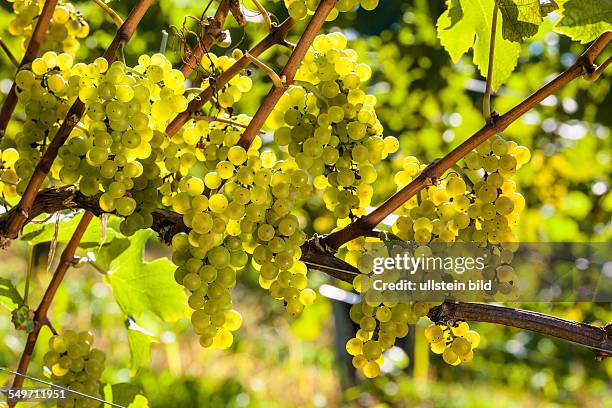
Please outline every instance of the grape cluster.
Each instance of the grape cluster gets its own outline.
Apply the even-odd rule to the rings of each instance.
[[[54,10],[41,50],[44,51],[62,51],[74,57],[79,47],[79,39],[86,38],[90,30],[88,24],[81,15],[72,3],[60,0]],[[23,48],[26,48],[44,4],[44,0],[9,0],[13,5],[14,19],[9,22],[8,30],[11,35],[23,37]]]
[[[427,188],[404,204],[401,215],[393,227],[393,232],[403,239],[415,241],[422,244],[433,242],[453,242],[457,241],[487,243],[510,243],[516,241],[516,237],[512,232],[511,228],[518,223],[520,211],[525,207],[525,199],[516,189],[516,184],[511,178],[519,166],[529,161],[529,150],[511,141],[506,141],[500,135],[490,140],[486,141],[465,157],[463,171],[465,178],[455,173],[450,174],[436,185]],[[425,167],[414,157],[406,157],[403,162],[403,169],[396,174],[395,179],[399,189],[407,184]]]
[[[18,72],[16,76],[16,91],[19,102],[24,105],[26,118],[22,128],[14,137],[14,141],[19,158],[15,161],[14,169],[19,181],[16,187],[17,194],[22,194],[48,142],[54,138],[60,126],[60,120],[64,118],[71,104],[75,99],[79,81],[72,74],[73,59],[69,54],[65,53],[58,54],[52,51],[48,51]],[[43,186],[50,184],[48,178]]]
[[[376,180],[377,174],[374,166],[390,154],[396,152],[399,146],[397,139],[391,136],[382,139],[382,127],[374,111],[375,97],[367,94],[359,87],[372,75],[368,65],[356,63],[356,52],[346,48],[346,39],[340,32],[327,35],[320,35],[315,38],[312,50],[308,52],[296,77],[296,86],[291,87],[282,97],[270,117],[269,124],[275,131],[274,135],[276,143],[284,147],[300,168],[306,170],[314,179],[314,186],[324,191],[323,197],[327,207],[332,211],[337,219],[347,219],[363,215],[373,195],[372,183]]]
[[[77,127],[59,153],[59,158],[53,166],[58,178],[65,184],[79,183],[80,192],[87,196],[99,196],[100,209],[125,217],[120,226],[122,233],[129,236],[140,229],[151,227],[153,220],[152,212],[157,208],[158,189],[163,184],[160,176],[163,170],[158,159],[164,157],[163,147],[166,143],[164,133],[166,126],[173,117],[187,108],[188,101],[183,95],[185,90],[183,73],[172,68],[171,63],[161,53],[152,56],[142,55],[135,67],[131,68],[118,61],[109,66],[105,59],[99,58],[89,65],[78,64],[73,67],[73,77],[78,78],[79,86],[78,98],[85,103],[86,110],[83,130]]]
[[[373,259],[377,257],[393,257],[400,248],[388,245],[383,245],[378,242],[369,242],[364,238],[359,238],[348,243],[346,247],[346,251],[341,253],[344,260],[358,268],[361,273],[353,281],[353,287],[361,296],[361,302],[351,306],[349,316],[351,320],[359,326],[354,338],[349,339],[346,345],[347,352],[353,356],[352,362],[354,367],[361,370],[366,377],[373,378],[380,374],[380,369],[384,361],[383,352],[395,345],[397,339],[405,337],[408,333],[410,324],[415,324],[422,317],[427,316],[431,308],[437,306],[441,302],[407,302],[398,300],[398,293],[393,291],[380,292],[371,290],[373,279],[372,273]]]
[[[71,390],[89,395],[101,399],[101,388],[100,379],[103,372],[106,357],[104,352],[96,348],[92,348],[94,339],[93,334],[87,331],[79,332],[69,330],[60,335],[55,335],[49,339],[49,350],[44,356],[43,360],[52,382],[57,385],[65,387]],[[66,392],[66,399],[58,400],[58,407],[97,407],[101,404],[97,401]]]
[[[289,14],[293,18],[297,20],[303,19],[305,17],[309,14],[313,14],[320,2],[320,0],[284,0],[286,6]],[[328,17],[328,21],[334,20],[338,16],[339,12],[348,12],[360,6],[365,10],[372,11],[379,5],[379,0],[339,0]]]
[[[480,342],[480,336],[476,331],[470,330],[468,323],[460,321],[451,326],[447,326],[440,324],[432,324],[425,329],[424,334],[430,345],[431,351],[437,354],[442,354],[444,360],[447,364],[454,365],[471,362],[473,358],[473,350],[479,346]]]

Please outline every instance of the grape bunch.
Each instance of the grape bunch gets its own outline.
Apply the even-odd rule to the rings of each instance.
[[[44,51],[62,51],[74,57],[80,45],[78,40],[87,37],[90,31],[89,26],[82,16],[72,3],[60,0],[54,10],[41,50]],[[9,0],[13,5],[14,19],[9,22],[8,26],[8,30],[11,35],[23,37],[23,48],[26,48],[45,2],[42,0]]]
[[[269,124],[275,130],[274,137],[277,144],[284,147],[300,168],[306,170],[314,179],[313,183],[316,188],[323,190],[323,198],[328,208],[337,219],[349,219],[365,214],[365,207],[370,204],[373,193],[371,185],[376,179],[377,173],[374,166],[390,154],[396,152],[399,146],[397,139],[391,136],[383,138],[381,125],[374,110],[375,98],[359,88],[372,75],[368,65],[356,63],[356,52],[346,48],[347,39],[340,33],[327,34],[315,37],[312,50],[308,52],[296,76],[296,86],[290,87],[280,100],[270,117]]]
[[[14,164],[14,171],[19,180],[16,186],[16,193],[22,194],[48,142],[54,138],[60,126],[60,122],[65,116],[71,104],[75,99],[79,81],[72,75],[73,58],[67,53],[58,54],[52,51],[48,51],[18,72],[15,81],[18,100],[25,108],[25,121],[20,131],[15,134],[14,141],[17,153],[13,158],[18,157]],[[49,182],[48,178],[42,186],[47,186]]]
[[[286,6],[289,14],[293,18],[297,20],[303,19],[305,17],[309,14],[313,14],[320,2],[320,0],[284,0]],[[379,0],[339,0],[328,17],[328,21],[334,20],[338,16],[339,12],[348,12],[360,6],[365,10],[372,11],[379,5]]]
[[[162,186],[161,174],[164,169],[158,159],[164,157],[163,146],[168,143],[163,133],[170,120],[187,108],[188,100],[183,95],[185,91],[184,76],[180,71],[173,69],[169,61],[161,54],[140,56],[138,65],[132,68],[126,66],[121,62],[115,62],[109,66],[105,59],[99,58],[89,65],[78,64],[73,67],[73,77],[78,79],[79,87],[78,98],[85,103],[86,111],[82,128],[77,127],[59,153],[59,158],[54,165],[54,172],[63,184],[79,183],[80,192],[87,196],[98,197],[101,209],[125,217],[120,227],[123,234],[131,235],[140,229],[150,227],[153,222],[152,212],[157,208],[158,188]]]
[[[354,338],[349,339],[346,345],[347,352],[353,356],[352,362],[354,367],[362,370],[365,377],[372,378],[377,377],[384,362],[384,351],[394,346],[397,339],[405,337],[408,333],[410,324],[414,324],[422,317],[427,316],[431,308],[442,302],[414,302],[398,301],[398,292],[390,291],[383,292],[371,290],[373,279],[372,273],[373,261],[374,257],[393,257],[400,248],[395,246],[384,245],[379,242],[372,242],[362,237],[347,243],[346,248],[341,254],[345,261],[360,269],[361,274],[354,278],[353,287],[361,296],[361,302],[351,306],[349,314],[350,319],[359,326]]]
[[[480,336],[476,331],[470,330],[468,323],[460,321],[451,326],[447,326],[440,324],[432,324],[425,329],[424,334],[430,345],[432,352],[442,355],[445,362],[451,365],[458,365],[462,363],[470,363],[473,359],[473,350],[479,346],[480,342]]]
[[[106,356],[104,352],[96,348],[92,348],[94,339],[93,334],[87,331],[79,332],[68,330],[62,334],[53,336],[49,340],[49,349],[43,358],[46,372],[50,377],[52,383],[66,388],[101,399],[101,386],[100,379],[103,372]],[[58,407],[96,407],[101,406],[99,402],[76,394],[66,393],[67,398],[58,401]]]
[[[525,164],[529,159],[529,150],[511,141],[506,141],[499,135],[492,140],[488,140],[466,156],[462,170],[465,177],[452,172],[436,185],[427,188],[405,203],[398,219],[393,227],[392,231],[403,239],[415,241],[422,244],[433,242],[452,242],[511,243],[516,241],[516,236],[512,232],[511,228],[518,223],[520,211],[525,207],[525,199],[516,189],[516,183],[511,179],[519,166]],[[395,175],[395,179],[399,189],[407,184],[425,167],[414,157],[405,157],[403,163],[403,169]]]

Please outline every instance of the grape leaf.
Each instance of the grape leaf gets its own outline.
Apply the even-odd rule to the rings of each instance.
[[[502,15],[502,34],[505,39],[516,42],[521,42],[537,33],[540,25],[546,15],[559,7],[554,0],[547,3],[540,4],[539,0],[495,0],[496,4],[498,5]]]
[[[15,287],[9,279],[0,277],[0,304],[4,306],[10,310],[14,310],[18,306],[24,304],[24,300],[23,299]]]
[[[150,348],[152,342],[155,341],[155,337],[137,324],[131,317],[126,322],[128,342],[130,349],[131,370],[136,370],[141,367],[148,365],[151,357]]]
[[[144,262],[144,251],[146,242],[153,233],[149,230],[141,230],[129,238],[130,242],[129,247],[119,254],[116,258],[111,261],[109,271],[105,276],[112,288],[116,300],[125,315],[138,318],[142,312],[146,310],[150,311],[165,321],[174,321],[181,317],[185,300],[185,295],[182,287],[175,282],[173,275],[175,267],[168,258],[158,258],[151,262]]]
[[[31,245],[35,245],[46,242],[52,242],[55,228],[55,222],[53,219],[42,224],[34,224],[30,223],[25,226],[22,234],[21,239]],[[95,245],[99,245],[103,234],[102,223],[99,218],[93,218],[81,240],[80,247],[85,247]],[[82,217],[82,213],[70,218],[64,218],[60,221],[59,232],[57,236],[57,240],[58,244],[62,244],[68,242]],[[120,234],[113,229],[107,226],[106,231],[106,239],[111,240]]]
[[[449,2],[449,8],[439,18],[437,23],[438,33],[438,38],[455,63],[471,48],[473,48],[473,61],[477,65],[482,76],[486,77],[488,65],[489,46],[491,35],[491,24],[494,6],[494,0],[461,0],[461,4],[455,1]],[[498,29],[496,33],[496,44],[492,83],[493,87],[496,91],[510,76],[517,64],[520,46],[518,43],[505,39],[502,34],[502,30]],[[463,19],[453,22],[451,16],[457,13],[456,7],[462,7]]]
[[[139,387],[130,383],[119,383],[115,384],[107,384],[104,388],[104,396],[106,401],[110,401],[116,404],[126,407],[148,407],[147,401]],[[144,398],[144,406],[142,400]]]
[[[591,41],[604,32],[612,29],[612,0],[569,0],[563,4],[563,10],[560,18],[557,22],[554,29],[557,32],[568,36],[574,40],[582,43],[586,43]]]

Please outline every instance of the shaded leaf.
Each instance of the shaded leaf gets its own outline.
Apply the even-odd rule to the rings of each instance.
[[[24,303],[23,299],[15,287],[9,279],[0,277],[0,304],[4,306],[8,309],[13,310],[18,306]]]
[[[35,224],[29,223],[24,228],[21,240],[28,242],[31,246],[46,242],[52,242],[54,238],[55,228],[55,220],[41,224]],[[57,244],[63,244],[69,241],[83,214],[82,213],[70,218],[64,217],[60,220],[59,227],[59,231],[57,235]],[[99,218],[93,218],[88,227],[81,241],[81,246],[85,247],[93,245],[99,245],[103,234],[102,223]],[[107,239],[113,239],[115,236],[122,235],[115,230],[107,227],[106,232]]]
[[[563,4],[563,9],[561,16],[555,27],[555,31],[568,36],[574,40],[586,43],[591,41],[604,32],[612,29],[612,0],[569,0]]]
[[[134,320],[130,318],[126,323],[128,334],[128,341],[130,349],[131,370],[136,370],[141,367],[148,365],[151,357],[150,348],[152,342],[155,341],[155,337],[141,327],[136,324]]]
[[[116,384],[109,384],[105,386],[104,391],[105,400],[126,407],[148,407],[148,402],[139,387],[130,383],[120,383]]]
[[[496,0],[502,15],[502,37],[510,41],[517,42],[521,42],[537,33],[542,19],[538,0],[534,4],[533,0]],[[527,3],[519,6],[517,2]]]

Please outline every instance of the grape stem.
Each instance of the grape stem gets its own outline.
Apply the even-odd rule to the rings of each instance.
[[[9,60],[15,67],[19,67],[19,63],[7,45],[1,37],[0,40],[0,46],[7,56]]]
[[[122,26],[124,22],[122,18],[106,3],[102,0],[94,0],[94,1],[112,20],[118,29]]]
[[[264,23],[268,29],[269,30],[273,29],[272,28],[272,23],[270,18],[270,14],[262,5],[258,0],[251,0],[252,2],[256,7],[260,13],[263,19]]]
[[[494,58],[496,35],[498,13],[499,13],[497,2],[494,7],[492,19],[490,43],[488,61],[486,83],[483,100],[483,114],[487,122],[491,122],[491,100],[492,86],[493,70]]]
[[[28,334],[25,347],[20,359],[17,372],[21,374],[27,374],[27,369],[32,358],[33,352],[41,330],[44,325],[50,325],[47,315],[49,309],[52,301],[68,269],[74,262],[75,253],[84,234],[94,214],[87,210],[83,215],[72,236],[61,255],[60,261],[37,309],[34,316],[34,330]],[[18,375],[14,379],[11,389],[19,389],[23,386],[24,378]],[[14,407],[16,403],[9,403],[9,407]]]
[[[37,21],[33,32],[24,55],[20,64],[19,68],[32,62],[37,56],[43,43],[53,14],[59,0],[46,0]],[[4,101],[3,105],[0,109],[0,142],[4,135],[12,114],[15,108],[17,103],[16,85],[14,81],[10,90]]]
[[[213,43],[214,39],[211,33],[205,30],[205,36],[199,39],[199,42],[197,48],[191,52],[180,68],[185,77],[189,76],[198,65],[203,55],[209,50]],[[224,26],[227,15],[229,11],[229,0],[221,0],[221,1],[213,18],[220,29]]]
[[[439,178],[450,168],[474,149],[495,134],[504,130],[523,115],[536,106],[543,100],[586,72],[596,72],[594,60],[602,53],[612,39],[612,31],[607,31],[597,38],[591,45],[576,61],[572,66],[503,115],[499,116],[493,115],[490,122],[441,159],[429,166],[409,183],[369,214],[356,220],[344,228],[330,234],[323,239],[329,247],[336,249],[371,230],[416,194],[431,184],[432,179]]]
[[[58,154],[60,147],[64,144],[71,132],[78,123],[84,112],[85,108],[84,103],[77,99],[68,111],[65,118],[55,136],[51,141],[37,165],[17,207],[20,210],[15,213],[14,218],[10,221],[5,238],[12,239],[16,238],[28,217],[28,213],[32,207],[37,194],[53,163]],[[109,64],[116,60],[116,54],[119,47],[124,45],[130,40],[142,18],[152,3],[152,0],[139,0],[129,15],[125,22],[117,32],[113,40],[107,49],[103,56],[109,63]]]
[[[218,122],[228,124],[237,127],[245,128],[248,126],[247,125],[228,119],[213,116],[201,115],[197,115],[193,118],[197,121],[202,120],[209,122]],[[265,134],[265,132],[260,130],[260,134]]]
[[[270,78],[275,86],[281,88],[286,88],[284,83],[277,73],[263,62],[253,56],[247,51],[244,55],[252,63],[264,71]]]
[[[317,97],[326,107],[329,106],[327,101],[316,86],[310,82],[298,80],[294,80],[294,84],[302,87]]]
[[[313,15],[290,56],[280,76],[286,86],[291,85],[299,67],[308,50],[312,44],[314,39],[322,27],[329,14],[336,4],[336,0],[322,0]],[[237,145],[241,146],[247,150],[285,91],[286,87],[280,87],[274,86],[265,97],[251,121],[238,142]]]

